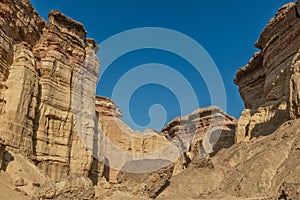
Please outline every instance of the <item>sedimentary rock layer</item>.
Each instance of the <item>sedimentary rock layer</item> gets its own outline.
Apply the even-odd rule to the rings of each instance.
[[[169,145],[169,141],[164,136],[160,135],[154,131],[148,130],[141,132],[132,130],[120,119],[121,113],[119,109],[110,99],[102,97],[96,97],[96,110],[99,114],[100,137],[102,151],[99,155],[100,160],[106,165],[105,169],[110,171],[104,171],[104,175],[109,182],[117,182],[117,177],[120,171],[126,163],[133,161],[145,159],[163,159],[170,160],[169,156],[170,152],[163,149]],[[175,155],[177,150],[176,145],[171,145],[171,149]],[[142,172],[142,168],[137,170]]]
[[[205,165],[201,160],[200,165],[197,160],[202,156],[214,155],[223,148],[229,148],[234,142],[234,137],[236,120],[217,107],[210,107],[198,110],[187,116],[177,118],[172,121],[159,133],[149,130],[143,132],[133,131],[120,119],[121,113],[118,107],[109,99],[102,97],[96,97],[96,109],[99,114],[99,124],[102,129],[101,137],[105,137],[109,140],[101,139],[102,143],[101,145],[106,152],[102,152],[100,158],[105,165],[102,172],[107,181],[113,184],[108,189],[107,195],[117,191],[131,195],[154,198],[168,185],[169,179],[191,165],[200,166]],[[116,160],[123,165],[117,166],[113,164]],[[114,148],[109,148],[112,143]],[[168,151],[169,147],[173,151]]]
[[[190,166],[181,173],[171,178],[169,187],[161,193],[157,199],[179,199],[185,198],[188,199],[273,199],[278,199],[283,190],[288,195],[287,198],[296,199],[297,192],[300,180],[299,173],[299,155],[299,135],[299,120],[285,122],[280,128],[270,135],[259,138],[255,138],[250,142],[245,142],[233,145],[230,149],[223,149],[211,159],[211,164],[205,165],[198,165],[201,167]]]
[[[0,47],[1,51],[0,66],[0,137],[1,153],[6,149],[23,155],[32,161],[41,169],[42,173],[55,180],[59,179],[67,175],[78,174],[86,176],[92,179],[95,186],[103,177],[109,182],[117,182],[117,177],[121,169],[129,163],[141,160],[165,160],[169,163],[175,162],[179,173],[196,154],[200,153],[200,147],[206,151],[206,147],[212,147],[209,140],[221,135],[219,142],[213,141],[218,144],[206,154],[216,152],[221,148],[231,146],[233,139],[234,119],[216,108],[210,108],[197,111],[189,116],[174,120],[160,133],[149,129],[143,132],[131,130],[121,119],[121,113],[117,106],[108,98],[100,97],[95,98],[95,93],[98,74],[99,62],[95,54],[97,47],[94,40],[86,38],[86,32],[83,25],[65,16],[58,11],[51,11],[48,16],[49,23],[42,19],[27,0],[16,3],[11,0],[1,1],[0,16]],[[144,172],[154,171],[166,166],[159,166]],[[209,139],[205,141],[207,133]],[[222,123],[224,118],[226,124]],[[161,189],[156,187],[155,191]]]
[[[95,55],[96,43],[92,40],[86,38],[86,31],[82,25],[57,11],[49,12],[49,23],[45,22],[32,7],[28,0],[17,2],[7,0],[1,2],[0,15],[1,56],[0,61],[1,68],[0,73],[0,136],[2,143],[6,145],[8,149],[18,152],[28,157],[40,167],[44,173],[55,179],[68,174],[82,174],[87,176],[93,161],[89,144],[93,143],[95,128],[95,91],[98,74],[99,62]],[[74,107],[85,110],[85,114],[75,112]],[[84,117],[84,122],[80,120]]]
[[[299,69],[300,58],[299,54],[300,44],[300,28],[299,5],[299,1],[296,3],[289,3],[280,8],[275,17],[271,19],[269,23],[262,33],[255,45],[262,51],[255,54],[246,67],[241,68],[237,73],[234,81],[239,87],[240,94],[245,103],[246,110],[243,112],[238,124],[236,136],[237,142],[242,141],[247,141],[254,137],[271,133],[284,122],[290,119],[294,119],[300,117],[299,106]]]
[[[99,160],[104,164],[103,169],[99,168],[106,180],[112,184],[108,190],[107,194],[115,193],[117,191],[131,195],[149,197],[154,198],[167,186],[170,178],[175,175],[181,172],[190,165],[206,165],[202,162],[197,164],[197,160],[204,156],[215,155],[220,149],[227,148],[234,144],[234,137],[236,120],[217,107],[210,107],[197,110],[191,114],[183,117],[179,117],[171,121],[160,133],[150,130],[146,130],[142,132],[132,130],[120,119],[121,113],[119,109],[110,99],[102,97],[96,97],[96,109],[99,114],[99,125],[101,128],[100,140],[102,149],[99,155]],[[100,176],[96,178],[100,181]],[[140,183],[143,178],[143,184]]]
[[[181,152],[182,152],[183,156],[179,162],[181,164],[175,166],[175,173],[178,173],[183,170],[184,167],[188,165],[190,161],[197,157],[203,157],[216,154],[220,149],[224,148],[228,148],[234,144],[235,133],[235,129],[236,121],[234,117],[230,116],[220,109],[220,108],[212,106],[212,107],[203,108],[195,111],[191,114],[183,117],[179,117],[170,122],[166,127],[162,129],[162,134],[166,136],[170,141],[177,145]]]

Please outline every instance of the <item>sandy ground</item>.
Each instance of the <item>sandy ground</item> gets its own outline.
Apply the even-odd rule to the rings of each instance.
[[[9,175],[5,172],[1,171],[0,174],[0,200],[24,200],[31,199],[22,192],[20,191],[16,191],[18,190],[12,183],[13,181]]]
[[[30,162],[20,155],[10,152],[6,152],[4,156],[4,161],[5,171],[0,171],[0,200],[22,200],[31,199],[34,195],[34,194],[39,188],[33,185],[41,185],[46,182],[50,178],[45,177],[34,164]],[[25,182],[22,186],[15,186],[16,181],[21,179]]]

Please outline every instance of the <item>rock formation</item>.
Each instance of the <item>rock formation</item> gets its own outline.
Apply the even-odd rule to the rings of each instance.
[[[265,29],[255,45],[262,51],[255,54],[248,64],[237,72],[235,79],[246,107],[238,121],[215,106],[197,110],[189,115],[176,118],[159,132],[148,129],[142,132],[130,129],[121,119],[122,114],[118,106],[108,98],[95,96],[99,66],[99,62],[95,54],[97,46],[94,40],[86,38],[86,32],[83,25],[65,16],[58,11],[51,11],[48,16],[49,23],[40,17],[28,1],[1,0],[0,6],[0,169],[5,172],[0,172],[0,198],[27,199],[34,196],[44,199],[97,199],[187,199],[278,199],[299,198],[300,168],[300,137],[299,125],[300,107],[299,103],[300,43],[300,2],[287,4],[281,8]]]
[[[251,142],[235,144],[230,148],[219,151],[216,155],[211,158],[211,164],[201,165],[200,168],[192,166],[192,165],[176,176],[170,179],[170,185],[161,193],[157,199],[181,199],[184,197],[188,199],[278,199],[281,193],[280,188],[284,183],[295,184],[300,182],[299,171],[299,120],[291,122],[287,122],[272,134],[267,136],[256,139],[252,139]]]
[[[5,145],[1,144],[0,145],[0,171],[2,168],[3,157],[5,149]]]
[[[100,135],[102,141],[101,146],[102,151],[98,158],[106,165],[104,173],[105,178],[110,182],[114,183],[118,182],[117,177],[121,169],[127,164],[133,161],[148,159],[151,160],[161,159],[170,161],[172,160],[173,154],[178,155],[177,148],[175,145],[169,144],[170,142],[163,136],[151,130],[147,130],[143,132],[135,131],[131,130],[120,118],[122,114],[119,109],[110,99],[102,97],[96,97],[96,110],[99,114],[99,125],[101,126]],[[164,166],[158,166],[147,170],[150,171],[156,170]],[[164,151],[165,146],[169,145],[171,146],[168,151]],[[142,172],[143,168],[135,169]]]
[[[300,184],[298,183],[295,184],[291,183],[285,183],[280,187],[279,192],[280,193],[281,193],[278,199],[280,200],[289,199],[300,199]]]
[[[227,148],[234,144],[235,123],[235,119],[225,113],[220,109],[216,107],[211,107],[197,110],[190,115],[176,118],[172,121],[159,133],[149,130],[142,132],[132,130],[120,119],[121,113],[119,109],[110,99],[102,97],[96,97],[96,109],[99,114],[99,123],[101,126],[102,132],[101,136],[108,139],[99,139],[104,142],[101,145],[107,153],[102,152],[105,158],[102,158],[103,162],[109,163],[111,167],[110,172],[105,174],[109,174],[110,178],[106,178],[112,182],[117,182],[117,176],[120,170],[123,166],[132,161],[145,160],[164,160],[176,163],[174,174],[176,174],[183,170],[190,161],[201,154],[214,154],[223,148]],[[112,163],[114,156],[117,156],[116,160],[118,165]],[[153,168],[154,169],[149,171],[157,170]]]
[[[176,176],[170,179],[170,185],[161,193],[157,199],[180,199],[184,198],[195,199],[298,199],[300,177],[299,165],[299,138],[298,99],[299,93],[297,76],[299,63],[300,33],[299,2],[295,3],[290,3],[283,6],[269,24],[255,45],[263,51],[255,54],[247,66],[240,69],[236,74],[235,82],[239,87],[246,108],[238,122],[236,133],[236,144],[227,149],[223,149],[214,156],[210,158],[211,162],[209,165],[202,165],[200,159],[200,169],[192,165]]]
[[[128,197],[132,195],[136,198],[143,196],[150,198],[156,197],[168,184],[171,177],[181,172],[190,165],[204,165],[201,156],[206,156],[213,155],[223,148],[228,148],[234,144],[235,119],[216,107],[210,107],[197,110],[191,114],[183,117],[178,117],[172,121],[159,133],[149,130],[142,132],[132,130],[120,119],[121,113],[119,109],[110,99],[102,97],[96,97],[96,109],[99,116],[99,123],[101,127],[101,145],[105,151],[98,158],[106,165],[100,170],[107,181],[111,183],[106,192],[102,192],[105,196],[116,195],[124,195]],[[143,184],[140,183],[143,179]],[[97,179],[101,180],[99,176]],[[122,194],[115,192],[121,192]]]
[[[55,179],[60,178],[67,174],[80,174],[87,175],[92,163],[92,157],[81,143],[74,125],[73,104],[74,99],[78,94],[82,100],[88,103],[92,102],[91,106],[85,109],[91,113],[95,113],[94,103],[95,89],[97,81],[99,64],[94,52],[96,45],[92,40],[86,38],[86,31],[80,23],[66,17],[57,11],[49,12],[49,24],[39,17],[28,1],[22,1],[16,4],[12,1],[1,1],[0,25],[1,29],[1,54],[0,111],[0,135],[2,143],[9,149],[27,156],[39,166],[44,173]],[[83,78],[84,93],[77,94],[80,90],[74,90],[74,84]],[[93,115],[89,121],[90,126],[95,127]]]
[[[236,135],[236,142],[249,141],[251,138],[269,134],[278,128],[281,124],[290,119],[294,119],[299,117],[299,65],[300,61],[299,58],[300,34],[299,1],[296,3],[289,3],[285,5],[278,11],[276,15],[269,23],[262,33],[260,38],[255,44],[257,48],[261,49],[261,52],[255,54],[246,67],[241,68],[237,73],[234,81],[239,87],[240,94],[244,101],[246,109],[243,112],[238,124]]]
[[[234,144],[236,120],[217,107],[210,107],[199,109],[195,111],[191,114],[183,117],[179,117],[170,122],[167,126],[162,129],[162,134],[177,146],[183,154],[183,155],[178,161],[175,167],[175,174],[180,172],[196,157],[205,156],[210,154],[213,155],[217,153],[220,149],[224,148],[228,148]]]

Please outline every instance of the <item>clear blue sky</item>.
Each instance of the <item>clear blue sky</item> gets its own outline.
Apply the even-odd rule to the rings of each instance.
[[[224,81],[227,97],[227,113],[238,118],[244,106],[238,92],[238,88],[233,84],[233,79],[238,68],[245,66],[256,50],[254,44],[263,29],[281,6],[290,1],[286,0],[253,0],[249,1],[233,0],[217,0],[211,1],[205,0],[187,0],[183,1],[159,0],[144,1],[140,0],[87,0],[83,1],[65,0],[61,1],[31,0],[34,6],[43,18],[47,18],[47,13],[51,10],[60,10],[66,15],[84,24],[89,37],[93,38],[99,43],[120,32],[138,27],[162,27],[172,29],[183,33],[194,39],[204,47],[216,63]],[[120,77],[126,72],[137,65],[156,62],[171,66],[182,74],[189,77],[191,84],[197,93],[200,107],[205,107],[211,104],[207,88],[203,80],[197,76],[187,62],[170,53],[158,50],[140,50],[125,55],[112,64],[103,76],[97,89],[97,94],[111,97],[113,88]],[[136,123],[142,126],[147,125],[150,119],[148,113],[149,108],[156,103],[164,106],[167,112],[167,122],[179,115],[189,113],[180,113],[180,104],[173,93],[167,88],[153,84],[140,87],[132,96],[129,107],[131,116]],[[159,130],[160,126],[150,127]],[[121,106],[121,110],[128,109]]]

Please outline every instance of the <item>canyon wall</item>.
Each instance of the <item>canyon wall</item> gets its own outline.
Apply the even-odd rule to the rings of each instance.
[[[262,52],[256,53],[246,66],[238,70],[234,82],[239,86],[239,90],[246,107],[237,123],[235,138],[236,143],[229,148],[224,148],[215,155],[207,160],[194,161],[184,171],[170,179],[170,185],[156,198],[161,200],[176,199],[258,199],[266,200],[277,199],[300,199],[299,191],[300,175],[299,143],[300,134],[299,127],[300,123],[299,114],[299,99],[300,33],[300,0],[295,3],[289,3],[280,8],[276,15],[269,23],[262,33],[256,45]]]
[[[148,129],[143,132],[131,130],[121,119],[122,114],[117,105],[112,102],[112,100],[104,97],[96,97],[96,108],[99,118],[99,124],[101,128],[100,138],[101,144],[101,151],[98,158],[99,162],[94,169],[98,169],[101,173],[94,173],[94,180],[100,180],[101,188],[96,190],[102,190],[101,195],[117,199],[122,197],[110,197],[111,194],[117,195],[119,191],[123,195],[129,195],[125,198],[136,198],[140,197],[151,198],[155,198],[164,188],[168,186],[170,178],[175,176],[191,166],[195,165],[199,166],[206,165],[205,161],[222,149],[231,147],[234,143],[236,119],[228,115],[218,107],[211,107],[198,109],[189,115],[175,118],[159,132]],[[100,174],[103,174],[103,176],[110,186],[106,186],[101,179]],[[103,192],[104,188],[108,188]]]
[[[41,169],[43,174],[47,175],[54,180],[60,179],[67,175],[77,174],[90,177],[96,185],[103,175],[108,182],[116,183],[118,174],[123,167],[134,161],[145,160],[163,160],[162,163],[177,163],[174,172],[179,173],[199,152],[203,141],[209,146],[213,137],[219,138],[221,133],[222,142],[213,141],[218,144],[207,153],[217,152],[220,148],[232,146],[233,142],[234,119],[217,108],[209,108],[197,111],[189,116],[177,118],[159,133],[150,129],[142,132],[131,130],[121,119],[122,114],[118,108],[110,99],[102,97],[95,97],[99,66],[99,62],[95,54],[97,47],[96,43],[91,39],[86,38],[86,32],[83,25],[65,16],[58,11],[51,11],[48,16],[49,22],[47,22],[39,16],[28,0],[21,1],[17,4],[11,0],[1,1],[0,18],[0,47],[1,51],[0,66],[0,143],[1,147],[0,160],[6,150],[25,156]],[[215,120],[214,127],[208,127]],[[208,141],[203,140],[208,133]],[[154,171],[160,168],[147,169]],[[221,124],[225,119],[225,125]]]
[[[33,121],[35,117],[35,111],[37,92],[37,73],[35,69],[35,61],[32,52],[32,48],[40,38],[42,30],[45,25],[45,21],[39,17],[37,13],[32,7],[29,2],[23,1],[18,4],[8,0],[9,1],[1,1],[0,15],[1,51],[1,63],[0,80],[1,88],[0,92],[1,106],[0,118],[1,124],[0,129],[2,142],[7,145],[29,156],[32,151],[32,142],[31,138],[33,134]]]
[[[118,169],[120,169],[128,162],[145,159],[149,160],[153,159],[164,160],[175,163],[174,175],[180,172],[196,157],[206,156],[216,154],[221,148],[228,148],[234,144],[236,119],[230,116],[217,107],[209,107],[196,110],[192,114],[174,119],[159,132],[148,129],[143,132],[131,130],[120,118],[122,114],[119,109],[110,99],[103,97],[96,97],[96,109],[99,114],[99,123],[102,130],[101,136],[107,138],[107,140],[103,139],[102,147],[106,152],[101,152],[111,158],[118,155]],[[109,180],[115,180],[119,171],[110,171],[109,175],[115,177]],[[121,151],[116,151],[117,147]]]
[[[299,64],[300,28],[299,1],[296,3],[289,3],[283,6],[277,13],[275,17],[271,19],[269,23],[262,33],[255,46],[262,51],[256,53],[246,66],[238,70],[234,82],[238,85],[241,96],[245,103],[246,108],[243,112],[238,123],[236,135],[236,142],[244,141],[248,141],[254,137],[270,134],[283,123],[288,120],[298,118],[299,116]]]
[[[40,191],[37,196],[44,199],[48,190],[48,198],[94,198],[94,188],[99,189],[96,193],[101,199],[140,198],[177,199],[228,199],[243,198],[276,199],[278,192],[297,198],[300,172],[299,108],[300,96],[300,2],[287,4],[281,8],[262,33],[255,46],[262,51],[255,54],[248,64],[237,72],[235,79],[246,108],[238,122],[219,108],[213,106],[197,110],[189,115],[174,119],[159,132],[148,129],[142,132],[132,130],[121,119],[122,113],[116,104],[109,98],[95,96],[99,67],[99,61],[95,54],[97,46],[94,40],[86,38],[86,32],[83,25],[65,16],[58,11],[50,11],[49,16],[49,23],[41,18],[27,0],[18,1],[2,0],[0,6],[0,169],[10,173],[11,177],[18,178],[16,183],[34,197],[32,190]],[[40,183],[44,183],[53,180],[40,187]],[[25,181],[33,185],[26,186]]]
[[[96,43],[92,40],[86,38],[86,31],[81,24],[63,15],[57,11],[49,12],[49,24],[40,18],[28,0],[17,3],[9,0],[1,1],[0,16],[1,55],[0,88],[0,143],[10,150],[24,155],[34,162],[44,173],[53,179],[57,179],[69,174],[77,174],[88,175],[93,159],[89,149],[82,144],[80,134],[84,132],[93,137],[87,137],[87,140],[93,140],[95,121],[95,91],[98,75],[99,62],[95,55]],[[85,109],[89,114],[85,116],[86,130],[76,130],[76,123],[83,123],[74,120],[74,101],[89,104]],[[81,89],[74,89],[78,81],[81,81]]]
[[[101,130],[100,137],[101,135],[101,148],[100,161],[106,164],[107,171],[104,172],[104,177],[110,182],[118,183],[117,177],[123,167],[128,163],[135,161],[146,159],[161,159],[163,158],[169,161],[172,160],[173,154],[178,155],[176,146],[171,144],[165,137],[152,130],[145,130],[144,132],[134,131],[124,123],[121,119],[122,114],[119,109],[110,99],[103,97],[96,97],[96,110],[99,114],[99,123]],[[171,150],[167,151],[163,151],[164,147],[169,145],[172,145]],[[149,170],[151,171],[158,170],[155,168],[151,170],[149,165]],[[141,167],[139,170],[137,166],[137,171],[143,170]]]

